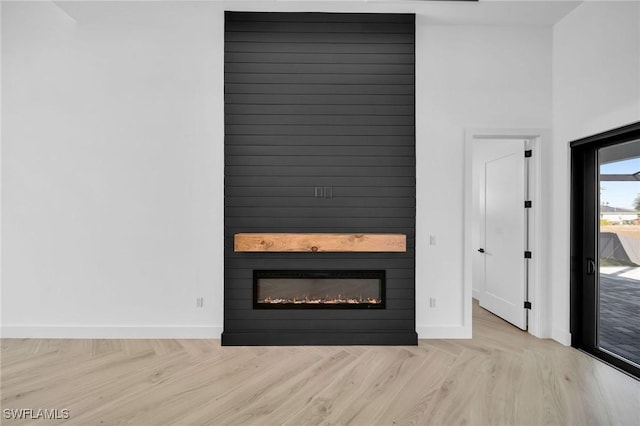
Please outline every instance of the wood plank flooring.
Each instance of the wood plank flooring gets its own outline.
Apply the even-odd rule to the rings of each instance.
[[[580,352],[551,341],[537,339],[513,327],[474,304],[474,338],[469,340],[421,340],[417,347],[350,346],[346,347],[221,347],[218,340],[130,340],[2,339],[0,356],[1,424],[6,425],[293,425],[640,425],[640,382]],[[5,409],[68,409],[68,420],[7,420]]]

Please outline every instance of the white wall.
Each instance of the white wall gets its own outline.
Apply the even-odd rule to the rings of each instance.
[[[2,196],[3,200],[2,319],[4,336],[218,336],[222,326],[223,197],[223,14],[193,4],[123,3],[116,7],[103,3],[69,5],[71,16],[50,2],[2,3],[3,59]],[[196,297],[204,297],[204,308],[196,309]]]
[[[585,2],[556,24],[553,31],[553,86],[554,126],[552,207],[553,215],[551,222],[551,254],[550,283],[553,325],[552,338],[567,344],[570,342],[569,315],[569,188],[570,154],[568,145],[570,141],[640,120],[640,2]]]
[[[2,193],[2,320],[4,336],[180,337],[218,336],[222,326],[223,226],[223,4],[198,2],[86,3],[38,3],[2,3],[3,66]],[[417,328],[420,337],[470,337],[470,289],[463,286],[464,128],[547,128],[551,126],[551,27],[433,26],[431,15],[418,14],[416,32],[417,192]],[[408,12],[414,7],[362,3],[348,6],[351,11]],[[295,10],[288,2],[243,4],[243,8],[259,10]],[[309,3],[297,10],[342,11],[337,3]],[[204,309],[194,307],[197,296],[205,297]],[[429,297],[436,297],[436,308],[428,308]],[[436,235],[437,245],[429,245],[429,235]]]
[[[543,27],[434,26],[426,24],[426,17],[418,16],[417,21],[416,50],[421,53],[416,60],[418,97],[416,101],[417,127],[417,254],[416,267],[417,326],[420,337],[463,337],[471,335],[470,311],[471,288],[465,289],[463,280],[464,190],[464,166],[464,129],[551,128],[551,29]],[[429,297],[436,297],[436,308],[428,308]],[[429,245],[429,235],[436,236],[437,246]]]

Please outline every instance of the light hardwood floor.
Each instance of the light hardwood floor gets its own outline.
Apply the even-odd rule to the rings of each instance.
[[[376,425],[494,425],[640,425],[640,382],[578,351],[547,340],[539,340],[509,325],[474,304],[474,338],[470,340],[421,340],[417,347],[221,347],[218,340],[92,340],[2,339],[0,374],[1,381],[2,424],[111,425],[304,425],[327,424]],[[66,420],[6,420],[3,410],[12,408],[68,409],[70,418]]]

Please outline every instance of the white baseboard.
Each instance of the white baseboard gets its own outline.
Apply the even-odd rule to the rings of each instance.
[[[565,346],[570,346],[571,344],[571,334],[569,331],[555,327],[553,327],[551,337],[554,340]]]
[[[55,338],[115,339],[220,339],[223,330],[222,326],[74,326],[60,325],[56,326],[44,325],[2,325],[0,337],[5,338]]]
[[[480,292],[479,290],[473,289],[472,290],[472,298],[478,300],[479,300]]]
[[[419,339],[470,339],[472,336],[472,332],[471,327],[457,326],[416,326],[416,329]]]

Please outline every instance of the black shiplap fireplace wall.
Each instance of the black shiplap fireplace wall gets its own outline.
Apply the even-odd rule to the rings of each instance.
[[[227,11],[225,33],[225,296],[223,345],[348,344],[417,344],[415,329],[415,90],[414,15],[394,14],[251,13]],[[253,270],[386,270],[386,309],[261,310],[253,308]],[[233,235],[246,232],[332,233],[398,233],[407,234],[407,252],[398,253],[234,253]]]

